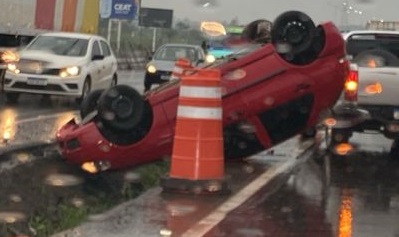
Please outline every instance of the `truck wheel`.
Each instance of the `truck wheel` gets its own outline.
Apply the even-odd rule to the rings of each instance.
[[[144,101],[141,95],[136,90],[129,86],[125,85],[117,85],[111,88],[110,88],[103,92],[99,99],[98,106],[99,115],[104,124],[107,125],[116,130],[123,131],[128,131],[133,129],[140,121],[144,113]]]
[[[98,101],[101,95],[104,91],[103,89],[99,89],[101,90],[97,90],[90,92],[87,96],[82,102],[80,108],[80,115],[82,119],[86,117],[89,114],[94,111],[98,108]]]
[[[331,129],[331,131],[330,132],[326,131],[327,147],[330,151],[335,151],[335,146],[341,143],[348,143],[351,136],[352,136],[352,133],[353,132],[340,129]]]

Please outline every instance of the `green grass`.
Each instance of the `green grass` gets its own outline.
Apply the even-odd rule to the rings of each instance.
[[[137,197],[145,191],[157,185],[158,185],[160,178],[167,173],[169,166],[168,162],[164,161],[157,162],[137,167],[134,171],[138,173],[141,177],[139,183],[131,183],[121,180],[115,193],[107,192],[106,186],[103,190],[100,185],[93,190],[90,190],[90,195],[85,197],[84,200],[85,205],[78,207],[74,206],[68,199],[63,199],[56,209],[51,211],[47,210],[43,210],[37,212],[28,219],[28,226],[36,232],[34,236],[37,237],[47,237],[59,232],[78,226],[87,219],[89,215],[103,212],[125,201],[133,199]],[[108,183],[114,184],[114,180]]]

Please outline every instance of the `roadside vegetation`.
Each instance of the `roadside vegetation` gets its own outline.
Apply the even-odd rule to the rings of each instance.
[[[168,161],[164,160],[140,166],[128,171],[103,173],[95,175],[85,173],[77,168],[63,164],[60,157],[55,156],[41,159],[33,164],[27,164],[16,168],[9,172],[1,173],[2,179],[0,197],[0,236],[4,237],[13,236],[47,237],[59,232],[78,226],[92,215],[100,214],[126,201],[134,199],[147,190],[157,185],[161,176],[166,174],[169,166]],[[48,177],[49,172],[55,172],[72,175],[82,180],[78,185],[55,186],[49,185],[42,181]],[[22,214],[23,218],[18,218],[18,214]],[[6,213],[11,213],[7,218]]]

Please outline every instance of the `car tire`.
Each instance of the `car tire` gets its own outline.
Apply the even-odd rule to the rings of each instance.
[[[150,90],[152,86],[152,83],[147,80],[145,80],[144,85],[144,92],[146,92]]]
[[[103,92],[99,99],[98,106],[99,115],[104,125],[108,126],[116,130],[123,131],[128,131],[134,129],[135,127],[140,121],[144,113],[144,101],[141,95],[133,88],[129,86],[125,85],[117,85],[111,88],[110,88]]]
[[[322,44],[324,45],[323,39],[315,40],[320,38],[315,35],[318,35],[317,28],[311,18],[305,13],[298,11],[288,11],[277,17],[272,26],[271,34],[272,42],[276,48],[277,51],[285,60],[295,64],[306,64],[311,62],[316,59],[318,53],[322,48]]]
[[[91,78],[87,77],[86,78],[83,85],[82,92],[81,96],[75,100],[79,104],[81,104],[86,97],[90,94],[91,88],[91,84],[90,79]]]
[[[249,42],[260,43],[269,43],[271,39],[271,37],[270,32],[272,23],[269,21],[263,19],[259,19],[251,22],[245,27],[242,33],[242,36],[245,40]]]
[[[306,130],[301,133],[301,138],[304,139],[309,139],[313,138],[312,139],[316,137],[317,133],[317,129],[314,125],[314,127],[312,127],[305,129]]]
[[[115,73],[112,78],[110,88],[117,85],[118,81],[117,79],[117,75]]]
[[[81,119],[85,118],[87,115],[98,109],[98,102],[101,95],[105,90],[101,89],[100,90],[96,90],[89,93],[89,94],[82,102],[80,108],[80,113]]]
[[[389,156],[392,160],[399,161],[399,139],[397,138],[393,140],[389,153]]]
[[[6,94],[6,98],[8,103],[13,104],[17,103],[20,95],[20,93],[12,92],[7,92]]]
[[[352,135],[352,131],[349,131],[341,129],[331,129],[331,131],[329,135],[326,131],[326,136],[330,136],[327,138],[327,145],[329,150],[333,151],[335,150],[335,146],[340,143],[348,143]]]

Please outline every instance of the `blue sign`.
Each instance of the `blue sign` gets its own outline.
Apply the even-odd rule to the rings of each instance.
[[[110,18],[117,19],[134,20],[137,16],[138,4],[138,0],[112,0],[112,5],[111,14]]]

